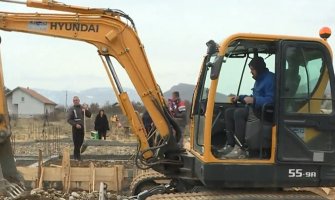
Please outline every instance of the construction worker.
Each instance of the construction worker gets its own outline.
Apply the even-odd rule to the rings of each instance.
[[[91,117],[91,113],[88,109],[88,105],[86,104],[80,105],[80,100],[78,96],[74,96],[73,99],[73,106],[69,108],[68,113],[67,121],[72,127],[72,135],[74,146],[74,151],[73,155],[75,160],[81,160],[80,151],[80,149],[82,145],[84,140],[85,128],[85,116],[87,117]]]
[[[186,109],[185,102],[181,100],[180,96],[178,91],[174,91],[172,94],[172,98],[167,100],[169,101],[168,102],[169,110],[171,114],[174,118],[177,123],[178,124],[181,131],[181,137],[178,143],[180,147],[183,147],[183,137],[186,124]]]

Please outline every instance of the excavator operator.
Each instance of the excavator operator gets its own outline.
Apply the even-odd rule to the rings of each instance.
[[[245,135],[246,123],[249,118],[260,118],[262,106],[265,104],[274,104],[275,78],[274,73],[270,72],[265,63],[263,58],[257,56],[252,59],[249,64],[250,71],[255,82],[252,96],[245,95],[233,96],[231,99],[232,103],[239,101],[248,106],[243,107],[234,107],[228,108],[225,112],[225,119],[227,139],[227,144],[223,148],[219,150],[222,158],[232,159],[237,158],[242,159],[247,156],[245,146]]]

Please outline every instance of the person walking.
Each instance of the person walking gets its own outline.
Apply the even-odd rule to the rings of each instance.
[[[80,149],[83,143],[84,139],[84,134],[85,129],[84,124],[85,116],[90,118],[91,117],[91,113],[88,109],[88,105],[86,104],[80,105],[80,100],[78,96],[74,96],[73,99],[73,106],[69,108],[68,112],[67,121],[72,127],[72,136],[74,145],[74,149],[73,156],[75,160],[81,160]]]
[[[99,139],[103,139],[101,138],[103,137],[105,141],[106,140],[106,136],[107,130],[110,130],[109,125],[109,123],[106,115],[104,111],[104,110],[101,109],[95,119],[94,125],[95,123],[94,130],[98,131],[98,135]]]

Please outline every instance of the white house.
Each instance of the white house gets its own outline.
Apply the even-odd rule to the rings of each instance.
[[[14,115],[20,117],[30,117],[36,115],[42,115],[46,113],[50,113],[54,111],[57,104],[45,97],[33,90],[29,88],[18,87],[6,94],[8,110],[10,115]]]

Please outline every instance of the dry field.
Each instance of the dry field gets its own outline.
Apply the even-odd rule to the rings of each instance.
[[[63,148],[68,147],[73,150],[71,127],[65,120],[54,122],[45,123],[43,120],[37,119],[20,119],[11,122],[12,137],[11,138],[13,148],[15,156],[38,156],[39,150],[42,150],[44,158],[45,157],[56,155],[60,155]],[[110,124],[111,130],[107,134],[107,141],[116,141],[124,143],[136,143],[137,141],[135,137],[126,132],[130,131],[122,127],[118,129],[114,124]],[[85,151],[83,155],[108,155],[113,153],[120,154],[134,154],[134,148],[126,149],[122,147],[112,146],[113,147],[103,146],[96,147],[90,147]],[[93,131],[93,122],[91,118],[86,121],[86,131],[85,138],[86,140],[91,139],[90,131]]]

